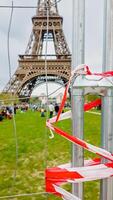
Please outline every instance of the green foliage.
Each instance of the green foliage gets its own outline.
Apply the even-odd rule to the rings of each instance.
[[[53,167],[65,163],[69,162],[71,159],[71,143],[60,136],[55,134],[55,136],[52,140],[48,138],[49,132],[45,126],[45,118],[40,118],[40,112],[35,112],[29,111],[25,113],[18,112],[15,119],[16,123],[18,143],[18,153],[19,151],[18,160],[17,175],[15,181],[13,177],[15,170],[15,140],[14,135],[13,120],[5,120],[0,123],[0,196],[7,195],[27,193],[44,192],[45,188],[44,171],[46,167]],[[85,141],[89,142],[98,146],[100,145],[100,116],[87,113],[85,113]],[[99,200],[99,182],[94,181],[92,182],[85,183],[85,200]],[[71,120],[66,120],[63,122],[59,122],[58,125],[60,127],[64,130],[71,133]],[[45,195],[38,195],[40,196],[26,197],[20,197],[14,199],[29,200],[42,200],[47,199]],[[88,159],[94,157],[95,155],[85,151],[85,157]],[[48,199],[55,200],[61,199],[49,194]],[[70,191],[70,186],[66,187]]]
[[[20,102],[18,100],[18,96],[17,95],[13,95],[10,93],[0,93],[0,105],[6,105],[14,103],[12,104],[16,103]],[[11,99],[10,103],[9,100],[9,99]],[[17,100],[14,100],[15,99]]]
[[[32,97],[31,99],[30,97],[29,103],[35,104],[39,104],[40,105],[41,104],[41,100],[37,97]]]

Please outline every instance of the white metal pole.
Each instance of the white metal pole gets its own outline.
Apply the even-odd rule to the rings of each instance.
[[[84,62],[84,45],[85,25],[85,0],[73,0],[73,28],[72,45],[73,43],[72,50],[72,70],[76,68],[77,65],[85,63]],[[83,108],[84,102],[83,90],[81,89],[77,89],[72,86],[72,115],[73,131],[73,135],[83,139],[83,132],[84,116],[84,112]],[[72,148],[72,165],[73,167],[78,166],[83,166],[84,159],[83,156],[83,149],[75,145],[73,145]],[[83,199],[83,184],[72,184],[72,193],[82,199]]]
[[[104,36],[103,47],[103,71],[109,71],[113,70],[113,0],[104,0],[104,33],[103,38]],[[111,152],[112,154],[113,152],[113,87],[112,87],[108,89],[107,90],[106,94],[102,99],[102,147]],[[108,178],[110,179],[104,179],[101,183],[100,199],[103,200],[113,200],[113,178]]]

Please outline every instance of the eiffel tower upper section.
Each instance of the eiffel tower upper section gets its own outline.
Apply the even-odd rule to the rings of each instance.
[[[10,92],[16,94],[20,96],[30,96],[34,88],[37,85],[45,81],[44,76],[45,78],[45,58],[43,52],[44,46],[44,42],[51,40],[53,41],[54,51],[55,53],[48,59],[47,60],[47,72],[48,80],[54,81],[59,79],[65,82],[69,79],[71,70],[71,57],[69,48],[67,43],[65,37],[63,30],[63,18],[58,14],[57,0],[38,0],[36,15],[32,17],[32,22],[33,26],[31,35],[24,55],[19,55],[19,61],[18,59],[19,66],[18,66],[16,71],[4,89],[3,92]],[[51,76],[52,78],[49,77]]]
[[[65,55],[70,56],[70,52],[64,35],[62,27],[63,19],[61,16],[59,16],[56,0],[46,0],[48,1],[43,0],[39,0],[38,3],[38,7],[36,13],[36,17],[35,15],[32,19],[33,25],[33,34],[34,38],[31,39],[27,47],[25,54],[38,55],[42,55],[42,52],[44,39],[46,39],[47,29],[47,24],[48,26],[48,37],[52,39],[53,39],[55,51],[55,54],[61,56]],[[48,16],[48,25],[47,22],[47,14]]]

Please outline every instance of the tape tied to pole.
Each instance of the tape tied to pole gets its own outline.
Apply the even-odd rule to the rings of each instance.
[[[102,179],[107,178],[113,176],[113,155],[109,152],[103,148],[97,147],[82,140],[74,136],[73,136],[57,127],[53,125],[56,122],[70,118],[71,118],[72,115],[70,110],[64,113],[62,113],[67,97],[67,93],[71,82],[72,82],[73,78],[82,75],[89,75],[102,76],[102,78],[113,76],[113,71],[106,72],[102,73],[92,73],[89,69],[89,67],[84,64],[80,65],[73,71],[68,83],[65,89],[64,93],[60,107],[58,114],[54,117],[50,119],[46,122],[46,126],[50,129],[51,133],[51,137],[53,138],[53,136],[52,132],[54,132],[68,140],[76,145],[80,146],[81,147],[102,157],[102,158],[96,158],[92,160],[86,160],[84,163],[86,164],[82,167],[71,167],[71,164],[62,165],[57,167],[51,168],[46,169],[45,175],[46,181],[46,191],[50,193],[52,193],[59,196],[63,199],[68,200],[68,199],[75,200],[79,200],[81,199],[77,197],[68,192],[59,186],[63,185],[61,184],[70,183],[77,183]],[[91,109],[100,105],[101,105],[101,99],[96,99],[96,100],[86,104],[84,104],[84,111],[87,111]],[[103,158],[109,160],[109,161],[103,164],[101,164],[101,159]]]

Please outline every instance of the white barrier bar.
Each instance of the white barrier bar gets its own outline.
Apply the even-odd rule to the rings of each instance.
[[[109,71],[113,70],[113,0],[104,0],[104,27],[103,34],[104,32],[103,51],[103,71]],[[102,136],[101,134],[102,142],[102,147],[111,152],[112,154],[113,152],[113,85],[111,88],[107,89],[106,95],[102,98]],[[101,181],[100,199],[103,200],[113,200],[113,178],[108,178],[110,179],[105,179]]]
[[[85,23],[85,0],[73,0],[73,30],[72,45],[73,43],[72,50],[72,70],[74,70],[77,65],[84,63],[84,43]],[[73,135],[83,139],[83,112],[84,114],[83,107],[84,103],[83,96],[83,90],[81,89],[77,89],[73,87],[72,88],[72,113],[73,131]],[[82,166],[83,164],[83,151],[81,148],[74,145],[72,147],[72,165],[73,167],[78,166]],[[72,193],[82,199],[83,199],[83,184],[79,183],[81,184],[72,184]]]

